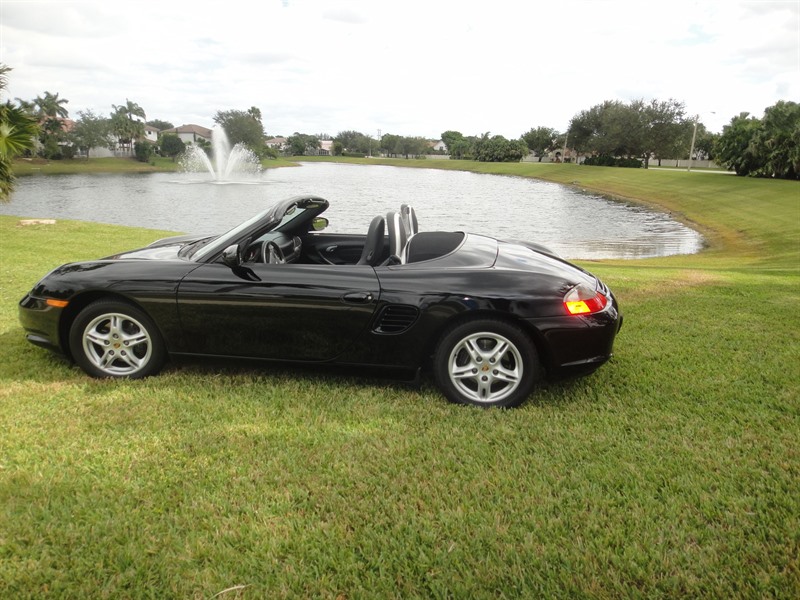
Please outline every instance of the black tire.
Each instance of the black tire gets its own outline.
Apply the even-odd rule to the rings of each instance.
[[[528,396],[537,382],[542,378],[543,372],[535,346],[529,336],[519,326],[497,319],[485,318],[465,322],[450,328],[441,338],[434,353],[433,372],[437,385],[448,400],[455,403],[488,407],[515,407],[522,403]]]
[[[136,379],[153,375],[160,371],[166,360],[166,352],[160,333],[154,323],[143,311],[123,301],[107,299],[92,302],[80,312],[72,324],[69,335],[69,345],[73,359],[87,374],[97,378],[125,378]]]

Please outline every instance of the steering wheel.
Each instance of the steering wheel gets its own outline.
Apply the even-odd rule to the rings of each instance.
[[[273,241],[265,241],[262,250],[262,257],[264,262],[270,264],[285,264],[286,262],[285,258],[279,246]]]

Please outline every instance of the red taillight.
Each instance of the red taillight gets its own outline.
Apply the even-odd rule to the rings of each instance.
[[[595,313],[604,309],[608,301],[607,297],[600,292],[593,289],[585,284],[579,284],[570,290],[564,297],[563,303],[568,313],[572,315],[585,315]]]

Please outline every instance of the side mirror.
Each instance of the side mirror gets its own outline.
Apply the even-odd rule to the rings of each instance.
[[[321,217],[315,217],[312,222],[312,229],[315,231],[320,231],[324,229],[328,226],[329,222],[327,218]]]
[[[240,246],[237,244],[232,244],[223,251],[222,256],[222,260],[225,265],[231,268],[237,268],[241,263],[241,257]]]

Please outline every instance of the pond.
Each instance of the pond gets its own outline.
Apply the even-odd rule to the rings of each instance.
[[[74,219],[192,233],[221,233],[280,199],[299,194],[315,194],[330,200],[331,206],[325,214],[330,221],[329,231],[343,233],[366,232],[372,218],[407,203],[415,207],[421,230],[457,230],[480,233],[503,239],[519,239],[543,244],[565,257],[574,259],[639,258],[699,252],[703,243],[700,234],[663,213],[589,194],[561,185],[524,178],[427,169],[321,163],[305,163],[296,168],[266,169],[257,181],[246,183],[213,183],[198,178],[198,174],[166,173],[135,175],[56,175],[19,178],[11,202],[0,205],[0,214],[34,218]]]

